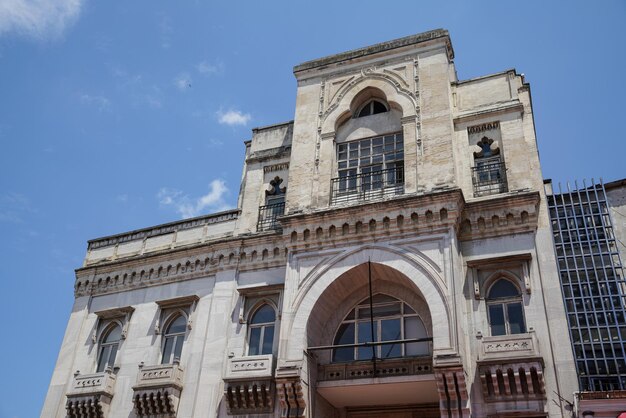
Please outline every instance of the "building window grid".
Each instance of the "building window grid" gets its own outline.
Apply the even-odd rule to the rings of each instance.
[[[344,143],[337,144],[337,169],[338,177],[331,180],[331,204],[354,200],[367,200],[378,195],[382,192],[392,194],[402,194],[404,181],[404,141],[402,132],[398,132],[376,137],[366,138]]]
[[[583,389],[626,389],[626,358],[623,350],[615,350],[626,342],[626,327],[619,328],[620,319],[625,317],[625,297],[620,290],[620,279],[624,287],[624,277],[619,274],[621,267],[619,253],[611,250],[615,245],[610,215],[607,204],[603,185],[592,185],[593,189],[587,187],[581,197],[581,190],[551,196],[549,203],[555,241],[563,294],[566,301],[570,336],[573,342],[580,383]],[[598,298],[603,309],[595,309]],[[565,249],[569,246],[571,256],[565,255]],[[617,296],[610,294],[611,288],[617,290]],[[585,342],[582,336],[584,331],[589,341]],[[579,296],[567,296],[574,295],[577,286]],[[587,222],[588,216],[594,222]],[[593,287],[593,280],[599,285]],[[568,239],[564,240],[564,233]]]

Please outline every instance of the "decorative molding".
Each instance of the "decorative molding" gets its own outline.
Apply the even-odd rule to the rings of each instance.
[[[116,308],[99,311],[94,313],[98,316],[92,337],[92,342],[95,344],[101,331],[105,329],[107,324],[113,321],[117,322],[121,328],[121,338],[126,339],[131,316],[135,309],[131,306]]]
[[[107,265],[99,264],[82,268],[76,271],[75,297],[111,293],[159,285],[171,282],[211,276],[222,270],[237,269],[244,271],[285,266],[287,252],[281,236],[276,234],[269,240],[266,235],[256,238],[246,246],[242,248],[242,239],[236,239],[221,242],[222,249],[216,245],[209,249],[204,245],[197,247],[197,255],[189,254],[190,251],[178,251],[173,253],[144,255],[139,258],[112,262]],[[181,258],[170,258],[176,254]]]
[[[512,362],[497,364],[483,365],[478,368],[483,393],[483,397],[486,402],[512,402],[519,401],[524,405],[530,400],[545,400],[546,398],[542,363],[535,361],[527,362]]]
[[[299,377],[293,377],[291,378],[287,378],[277,379],[276,389],[281,410],[281,418],[294,417],[305,417],[306,405],[302,383]]]
[[[157,320],[155,324],[154,330],[157,335],[161,333],[161,324],[175,311],[182,311],[186,316],[187,328],[192,330],[194,314],[200,297],[196,295],[190,295],[164,300],[155,301],[159,308],[157,314]]]
[[[269,165],[263,167],[264,174],[272,172],[280,171],[289,169],[289,162],[283,162],[285,163],[281,163]]]
[[[88,242],[88,250],[91,250],[114,245],[121,243],[138,240],[142,240],[151,237],[180,231],[193,228],[204,225],[208,225],[238,219],[240,213],[239,209],[235,209],[218,213],[185,220],[176,222],[169,223],[116,235],[90,240]]]
[[[499,121],[492,121],[494,122],[489,122],[478,125],[472,126],[467,127],[468,134],[481,133],[486,131],[499,129],[500,126]]]

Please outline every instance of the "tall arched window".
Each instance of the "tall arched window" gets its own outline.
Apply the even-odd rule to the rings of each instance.
[[[526,333],[526,330],[521,293],[520,289],[507,279],[498,279],[489,289],[487,296],[487,303],[489,322],[492,336]]]
[[[100,340],[99,347],[97,365],[97,372],[99,373],[105,371],[107,367],[114,367],[115,360],[122,334],[122,328],[117,324],[115,323],[107,328],[102,335]]]
[[[421,319],[409,305],[395,298],[381,294],[376,294],[372,298],[374,325],[374,334],[372,337],[371,327],[369,298],[365,299],[354,308],[344,319],[335,335],[334,345],[354,344],[366,342],[379,342],[428,337],[426,329]],[[418,343],[396,343],[378,346],[374,349],[377,358],[392,358],[396,357],[428,355],[430,351],[429,342],[420,342]],[[333,349],[332,362],[341,362],[359,360],[368,360],[372,358],[373,352],[371,347],[350,347]]]
[[[256,355],[273,354],[273,345],[276,314],[273,307],[266,303],[264,304],[255,311],[249,323],[248,336],[248,355]]]
[[[169,364],[173,363],[175,359],[180,359],[187,326],[187,318],[181,314],[176,314],[176,316],[170,319],[170,320],[163,335],[163,344],[162,352],[163,354],[161,364]]]

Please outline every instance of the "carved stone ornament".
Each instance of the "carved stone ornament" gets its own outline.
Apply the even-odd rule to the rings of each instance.
[[[285,181],[278,176],[277,175],[274,179],[269,182],[269,187],[267,191],[266,189],[266,195],[269,196],[284,194],[286,191],[286,187],[281,187],[280,185]]]
[[[304,417],[306,406],[302,384],[299,377],[297,378],[292,378],[277,379],[276,389],[281,410],[281,417]]]
[[[492,145],[494,142],[494,140],[485,136],[479,141],[475,144],[482,149],[478,152],[474,152],[474,158],[486,158],[500,155],[500,149],[498,148],[492,149]]]

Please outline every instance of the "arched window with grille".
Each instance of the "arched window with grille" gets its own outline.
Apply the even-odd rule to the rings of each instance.
[[[270,304],[264,303],[253,313],[249,322],[248,331],[248,355],[258,355],[273,354],[273,349],[274,335],[276,316],[276,311]]]
[[[171,316],[165,328],[165,332],[163,333],[162,354],[162,359],[161,364],[171,364],[176,359],[180,360],[187,327],[187,318],[181,313],[176,313]]]
[[[119,346],[120,341],[122,338],[122,329],[120,325],[114,322],[109,327],[105,329],[100,338],[99,345],[97,363],[97,373],[104,372],[109,367],[113,367],[115,362],[116,356]]]
[[[500,278],[491,285],[488,291],[486,300],[488,313],[489,324],[492,336],[526,333],[521,290],[509,280],[504,278]]]
[[[374,334],[372,337],[372,325],[369,298],[364,299],[344,318],[335,335],[333,345],[344,345],[368,342],[379,342],[423,338],[429,337],[422,320],[413,308],[403,301],[384,294],[377,294],[372,297],[373,325]],[[373,351],[371,347],[353,347],[337,348],[333,350],[332,362],[343,362],[359,360],[370,360],[375,352],[378,359],[430,355],[430,344],[426,342],[414,342],[412,343],[393,343],[377,346]]]

